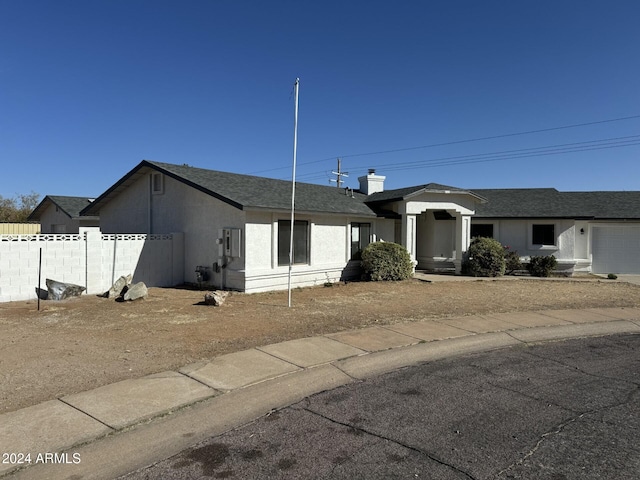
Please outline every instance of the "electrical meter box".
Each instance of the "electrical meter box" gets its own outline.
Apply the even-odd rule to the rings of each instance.
[[[241,229],[237,228],[225,228],[222,235],[223,247],[224,255],[228,257],[237,258],[241,258]]]

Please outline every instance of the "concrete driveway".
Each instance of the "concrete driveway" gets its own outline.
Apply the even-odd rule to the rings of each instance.
[[[640,275],[623,274],[619,274],[621,275],[618,275],[618,281],[622,281],[638,285],[640,285]]]
[[[381,479],[389,478],[482,479],[542,478],[549,479],[635,479],[640,469],[640,450],[636,442],[640,424],[640,335],[620,335],[509,348],[419,365],[315,395],[246,426],[215,437],[154,466],[124,477],[128,480],[207,478],[284,478]]]

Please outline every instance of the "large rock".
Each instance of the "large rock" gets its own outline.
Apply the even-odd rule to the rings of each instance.
[[[121,276],[104,295],[107,298],[116,298],[121,296],[123,289],[131,284],[132,279],[132,275],[130,274],[126,276]]]
[[[49,279],[46,279],[46,284],[48,292],[47,298],[53,300],[62,300],[71,297],[79,296],[85,291],[85,287],[73,284],[65,283]]]
[[[146,297],[148,294],[148,290],[144,282],[139,282],[129,286],[123,296],[124,301],[131,301],[142,298]]]
[[[224,302],[229,294],[229,292],[225,291],[214,291],[205,293],[204,302],[206,305],[221,306]]]

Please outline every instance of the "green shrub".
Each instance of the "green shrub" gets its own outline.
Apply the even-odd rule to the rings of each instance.
[[[520,257],[516,251],[511,251],[509,246],[504,246],[505,262],[505,274],[510,275],[517,271],[522,270],[522,265]]]
[[[473,276],[488,277],[502,276],[505,272],[505,250],[501,244],[496,240],[491,238],[477,237],[471,243],[467,254],[467,258],[463,263],[463,273]]]
[[[610,273],[607,276],[608,279],[614,280],[618,278],[616,274]]]
[[[406,280],[412,276],[413,272],[413,264],[407,249],[398,244],[389,242],[372,242],[362,251],[362,260],[361,265],[367,278],[374,281],[389,281]]]
[[[548,256],[532,256],[528,264],[527,265],[527,269],[532,276],[543,277],[549,277],[551,273],[556,267],[557,263],[555,256],[552,255]]]

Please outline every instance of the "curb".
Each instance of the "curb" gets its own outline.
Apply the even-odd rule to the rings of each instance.
[[[23,451],[32,450],[31,465],[0,464],[0,477],[16,479],[115,478],[174,455],[206,439],[251,422],[275,410],[289,406],[311,395],[413,365],[468,354],[573,338],[640,332],[640,309],[630,308],[526,312],[479,317],[445,318],[437,321],[376,327],[291,341],[218,357],[208,364],[183,367],[179,372],[166,372],[134,380],[128,380],[6,414],[0,415],[0,454],[12,445],[25,445]],[[58,452],[49,461],[37,462],[32,439],[42,437],[42,426],[51,421],[59,421],[51,427],[50,437],[37,446],[38,452]],[[453,338],[428,340],[427,328]],[[139,398],[143,398],[144,408],[128,418],[129,412],[140,408]],[[167,387],[173,388],[167,397]],[[124,395],[128,403],[121,403]]]

